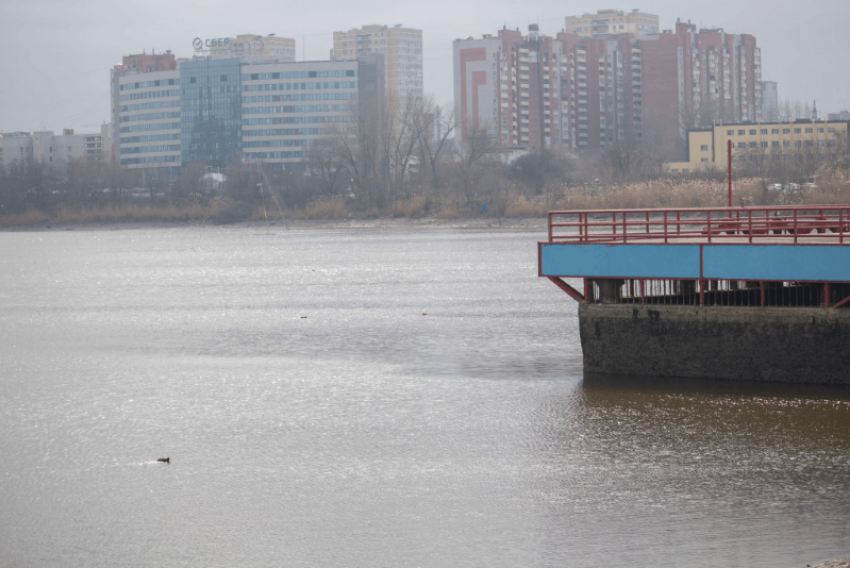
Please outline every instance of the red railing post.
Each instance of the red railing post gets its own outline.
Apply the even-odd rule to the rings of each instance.
[[[623,211],[623,242],[626,243],[627,241],[627,213]]]
[[[752,211],[748,211],[748,237],[749,237],[748,241],[751,245],[753,241],[752,219]]]
[[[667,244],[668,242],[668,230],[667,213],[666,209],[663,213],[663,227],[664,243]]]
[[[794,241],[793,239],[794,244],[798,244],[798,235],[797,218],[797,214],[798,210],[795,208],[793,211],[793,217],[794,237]]]
[[[553,213],[549,211],[548,216],[548,237],[549,243],[553,243],[552,234],[552,225]]]

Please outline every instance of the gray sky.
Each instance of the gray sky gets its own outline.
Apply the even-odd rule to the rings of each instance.
[[[279,0],[149,0],[145,2],[118,0],[0,0],[0,131],[75,129],[79,132],[95,130],[109,118],[109,69],[127,54],[171,49],[179,58],[191,55],[191,39],[232,36],[242,33],[273,34],[297,39],[298,59],[328,59],[333,33],[367,24],[403,25],[424,30],[425,91],[442,103],[452,100],[452,41],[457,38],[493,33],[503,25],[526,30],[529,23],[539,23],[542,34],[553,35],[564,27],[564,17],[609,8],[629,11],[636,8],[660,16],[662,29],[672,28],[677,17],[704,27],[722,27],[729,33],[754,34],[762,51],[764,80],[777,80],[780,98],[816,100],[821,114],[850,108],[850,48],[847,44],[850,0],[646,0],[631,3],[578,1],[432,0],[409,2],[316,0],[309,2],[283,2]]]

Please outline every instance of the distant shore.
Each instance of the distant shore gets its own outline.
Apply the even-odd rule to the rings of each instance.
[[[434,217],[422,218],[367,218],[290,220],[286,219],[241,221],[232,223],[220,224],[207,220],[163,221],[113,221],[74,223],[49,221],[18,225],[0,225],[0,232],[47,232],[70,231],[106,231],[129,230],[166,229],[190,227],[263,229],[273,227],[278,230],[349,230],[360,229],[405,230],[451,229],[460,230],[488,230],[546,232],[548,220],[544,217],[500,218],[479,217],[457,218]]]
[[[813,567],[814,568],[850,568],[850,557],[835,560]]]

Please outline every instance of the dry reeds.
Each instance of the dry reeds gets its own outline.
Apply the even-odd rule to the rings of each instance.
[[[44,213],[35,209],[31,209],[22,214],[12,215],[0,216],[0,225],[24,225],[35,224],[47,221],[50,218]]]
[[[337,219],[346,218],[348,215],[344,197],[336,197],[334,198],[326,198],[311,202],[305,208],[288,209],[284,214],[287,218],[312,220],[315,219]]]
[[[404,201],[394,201],[390,206],[389,212],[391,216],[396,217],[414,218],[423,216],[426,208],[426,200],[420,196],[416,196]]]

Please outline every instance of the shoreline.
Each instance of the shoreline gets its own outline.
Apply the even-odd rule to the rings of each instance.
[[[187,228],[225,228],[262,229],[271,227],[287,230],[427,230],[483,230],[506,231],[540,231],[544,233],[548,230],[548,222],[546,217],[492,218],[481,217],[453,218],[429,217],[423,218],[386,218],[312,219],[297,219],[251,220],[222,224],[207,220],[165,221],[114,221],[75,223],[48,221],[24,225],[0,225],[0,232],[14,233],[25,232],[97,231],[138,230]]]
[[[813,568],[850,568],[850,557],[845,557],[847,558],[838,559],[828,562],[812,567]]]

